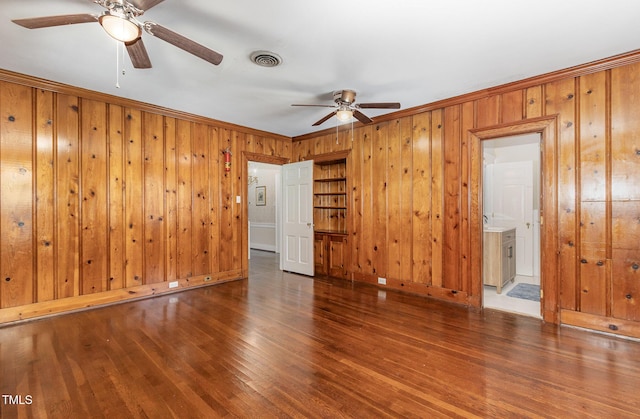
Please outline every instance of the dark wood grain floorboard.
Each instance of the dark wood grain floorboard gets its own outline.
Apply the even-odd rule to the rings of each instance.
[[[271,253],[252,252],[250,278],[193,290],[0,328],[0,391],[7,395],[31,396],[33,404],[0,403],[1,418],[101,418],[322,417],[549,417],[603,418],[640,417],[640,342],[543,323],[539,320],[496,311],[473,312],[458,306],[362,284],[324,278],[311,278],[280,272]]]

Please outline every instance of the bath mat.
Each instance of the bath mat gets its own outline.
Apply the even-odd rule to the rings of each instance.
[[[506,293],[508,297],[518,298],[538,302],[540,301],[540,286],[533,284],[521,283],[516,285],[513,289]]]

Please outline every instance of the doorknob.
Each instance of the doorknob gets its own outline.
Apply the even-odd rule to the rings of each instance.
[[[528,222],[526,224],[528,230],[530,228],[530,224],[532,223]]]
[[[308,222],[307,225],[310,229],[312,227],[312,223]]]

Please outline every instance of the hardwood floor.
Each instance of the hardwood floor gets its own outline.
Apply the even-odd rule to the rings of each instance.
[[[44,417],[65,418],[274,417],[640,417],[640,342],[545,324],[537,319],[496,311],[473,312],[459,306],[346,281],[304,277],[278,271],[271,253],[252,252],[250,279],[0,328],[0,418]]]

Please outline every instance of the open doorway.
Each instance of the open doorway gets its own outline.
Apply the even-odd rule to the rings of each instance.
[[[289,164],[289,159],[243,151],[242,155],[243,163],[242,175],[245,203],[243,210],[246,222],[243,232],[243,259],[248,272],[252,251],[270,252],[280,260],[280,269],[312,276],[314,263],[313,216],[313,194],[313,160]],[[299,233],[300,228],[304,229],[304,234]],[[310,273],[303,269],[311,268]]]
[[[280,252],[280,230],[281,172],[282,166],[276,164],[248,161],[247,194],[246,200],[248,207],[248,232],[249,260],[251,256],[251,251],[255,250],[273,253],[275,258]]]
[[[540,239],[541,179],[541,133],[532,133],[482,141],[482,151],[483,279],[483,307],[514,312],[541,318],[540,295],[540,263],[541,243]]]

